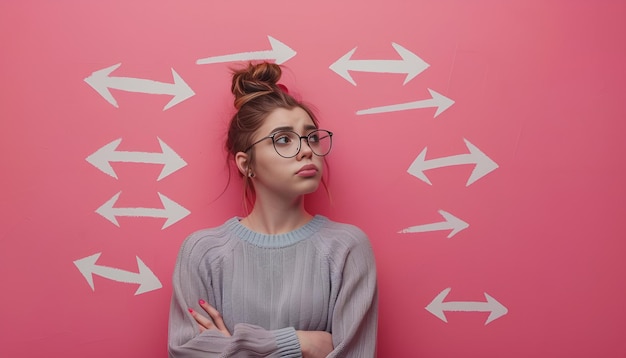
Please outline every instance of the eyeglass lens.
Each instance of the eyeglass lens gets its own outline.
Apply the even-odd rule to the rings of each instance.
[[[299,134],[291,131],[284,131],[282,132],[278,132],[273,135],[273,141],[275,149],[280,156],[287,157],[293,157],[297,155],[301,148],[301,138]],[[307,142],[313,153],[319,156],[324,156],[329,153],[332,145],[332,140],[331,133],[325,130],[317,130],[310,133],[304,138]]]

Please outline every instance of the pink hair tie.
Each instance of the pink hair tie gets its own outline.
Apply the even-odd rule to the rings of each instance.
[[[282,84],[277,84],[277,88],[278,86],[284,93],[288,94],[289,92],[286,86]]]

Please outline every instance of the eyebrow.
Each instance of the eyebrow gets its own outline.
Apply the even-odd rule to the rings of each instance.
[[[271,133],[275,133],[277,132],[290,130],[291,131],[295,131],[294,127],[292,126],[280,126],[282,127],[277,127],[272,130]],[[318,129],[315,125],[306,125],[304,128],[305,131],[309,130],[313,130]]]

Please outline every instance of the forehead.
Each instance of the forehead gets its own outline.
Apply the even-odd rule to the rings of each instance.
[[[259,130],[262,133],[269,133],[278,128],[289,128],[299,132],[316,127],[312,119],[305,110],[299,107],[296,107],[292,109],[277,108],[267,116]]]

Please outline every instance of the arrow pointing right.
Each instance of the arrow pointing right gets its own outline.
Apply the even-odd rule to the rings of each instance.
[[[87,257],[73,261],[74,263],[86,280],[94,292],[95,290],[93,279],[93,274],[119,282],[141,284],[135,293],[136,295],[162,288],[162,284],[154,274],[143,262],[138,256],[136,258],[139,272],[137,273],[95,264],[102,253],[98,253]]]
[[[439,214],[443,217],[445,221],[436,223],[426,224],[415,226],[409,227],[401,230],[397,233],[416,233],[433,231],[448,230],[452,230],[446,238],[450,238],[459,232],[470,226],[469,224],[449,213],[443,210],[438,210]]]
[[[455,103],[453,100],[444,96],[433,90],[429,89],[428,90],[432,98],[405,103],[384,106],[361,110],[356,112],[357,115],[373,114],[390,112],[417,109],[437,107],[434,117],[435,118]]]
[[[203,58],[196,61],[198,65],[218,63],[241,61],[264,60],[274,60],[276,64],[282,64],[297,54],[296,52],[283,43],[270,36],[268,36],[269,41],[272,48],[271,50],[248,52],[239,53]]]
[[[446,288],[438,295],[435,298],[425,309],[442,320],[447,323],[447,319],[445,315],[444,311],[480,312],[491,312],[484,325],[486,325],[504,315],[508,314],[508,309],[492,297],[486,293],[484,293],[487,302],[473,302],[469,301],[465,302],[462,301],[458,302],[448,301],[450,302],[443,302],[452,288]]]

